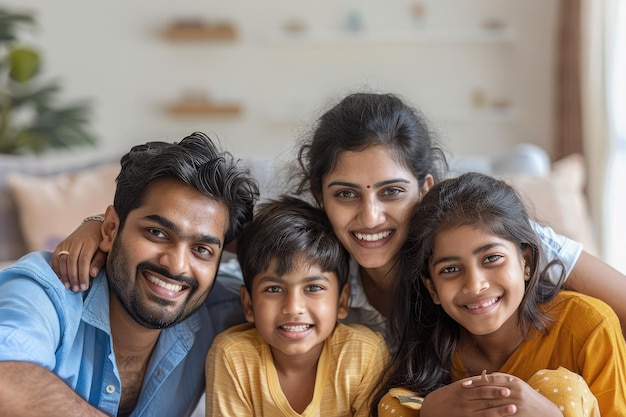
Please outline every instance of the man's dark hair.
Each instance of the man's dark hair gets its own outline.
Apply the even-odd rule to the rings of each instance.
[[[259,195],[258,184],[248,171],[231,154],[220,150],[206,134],[199,132],[195,132],[176,143],[170,143],[157,141],[135,146],[121,158],[121,171],[117,178],[117,185],[114,200],[114,206],[119,217],[121,230],[129,213],[140,206],[150,184],[157,179],[166,178],[174,178],[196,189],[206,196],[226,206],[229,212],[228,227],[225,237],[225,244],[229,243],[239,234],[243,225],[251,220],[255,203]]]

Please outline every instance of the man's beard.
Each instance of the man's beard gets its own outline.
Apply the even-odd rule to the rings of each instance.
[[[196,294],[198,285],[196,281],[188,277],[182,276],[173,276],[163,267],[153,265],[147,262],[140,262],[134,272],[135,276],[134,280],[130,277],[131,272],[119,234],[113,243],[111,251],[107,258],[107,273],[109,286],[127,313],[141,326],[152,329],[160,329],[170,327],[182,321],[198,310],[207,298],[212,286],[204,294]],[[175,310],[168,310],[175,302],[148,294],[148,300],[142,300],[141,295],[139,280],[144,279],[139,271],[148,269],[168,278],[182,283],[189,288],[186,300]]]

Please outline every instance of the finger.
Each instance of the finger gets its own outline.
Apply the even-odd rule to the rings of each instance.
[[[78,265],[81,254],[83,250],[81,242],[80,244],[71,246],[70,254],[67,258],[67,264],[66,266],[68,279],[70,283],[72,291],[76,292],[80,292],[79,273],[79,265]]]
[[[473,387],[493,385],[505,386],[509,386],[510,383],[514,381],[514,377],[508,374],[502,373],[496,373],[488,374],[487,375],[485,371],[483,374],[476,376],[468,378],[461,384],[465,387]]]
[[[68,276],[67,268],[69,256],[69,250],[64,249],[58,246],[53,253],[52,258],[52,267],[54,271],[57,275],[65,287],[69,289],[71,287],[71,283]]]

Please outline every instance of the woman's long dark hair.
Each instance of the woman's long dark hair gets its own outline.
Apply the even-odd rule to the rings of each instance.
[[[564,278],[563,265],[558,261],[551,262],[546,269],[557,264],[561,266],[561,278],[557,285],[551,284],[543,278],[547,271],[538,271],[540,252],[539,240],[532,228],[523,202],[512,188],[504,182],[480,173],[468,173],[455,178],[444,181],[434,186],[419,203],[412,217],[407,241],[403,247],[399,257],[397,284],[394,307],[390,319],[391,333],[398,335],[398,349],[384,373],[382,389],[377,393],[372,404],[372,415],[377,416],[377,403],[391,387],[404,386],[422,396],[450,383],[453,357],[461,334],[460,325],[447,315],[440,305],[434,303],[421,277],[430,278],[429,263],[432,256],[435,236],[439,231],[463,225],[471,225],[514,243],[523,253],[529,249],[530,278],[526,283],[525,293],[518,310],[520,327],[524,334],[531,326],[544,331],[549,320],[537,307],[555,297]]]

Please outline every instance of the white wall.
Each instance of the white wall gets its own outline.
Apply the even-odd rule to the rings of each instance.
[[[459,154],[497,154],[514,143],[531,142],[552,151],[553,61],[557,0],[425,0],[427,14],[417,30],[408,16],[409,0],[296,1],[292,0],[178,0],[87,1],[81,0],[4,0],[5,6],[36,11],[40,29],[29,38],[40,47],[45,61],[45,78],[59,77],[64,83],[63,97],[67,100],[89,98],[94,102],[93,128],[105,149],[127,150],[131,144],[162,138],[176,140],[196,129],[216,133],[226,148],[243,157],[281,155],[292,149],[293,141],[329,101],[361,88],[399,93],[424,111],[448,148]],[[233,20],[239,31],[239,38],[231,43],[210,43],[176,44],[159,36],[160,29],[174,19],[187,17]],[[188,90],[241,100],[245,110],[240,118],[172,118],[162,107]],[[282,43],[275,35],[288,18],[301,18],[313,32],[325,34],[340,43]],[[472,92],[480,87],[489,99],[504,98],[515,104],[513,118],[471,113]],[[463,33],[475,34],[481,22],[492,17],[507,22],[512,41],[465,42]],[[355,42],[345,42],[333,35],[342,30],[349,10],[359,10],[366,33]],[[384,42],[381,37],[413,31],[418,41]],[[438,32],[456,39],[422,42],[419,35]],[[368,33],[375,38],[371,43],[362,41]]]

